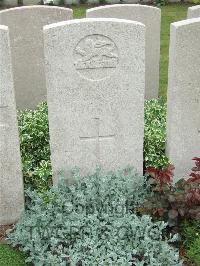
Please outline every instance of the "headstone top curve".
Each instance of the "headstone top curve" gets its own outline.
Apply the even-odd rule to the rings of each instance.
[[[87,9],[86,13],[87,12],[88,13],[92,11],[107,9],[116,8],[136,8],[134,7],[142,8],[150,10],[158,11],[160,14],[161,12],[160,8],[155,7],[147,5],[133,4],[113,4],[115,5],[110,5],[100,6],[92,8]]]
[[[171,26],[177,28],[179,27],[192,25],[196,23],[199,23],[200,21],[200,17],[198,18],[194,18],[183,20],[177,22],[171,23]]]
[[[55,6],[38,5],[34,5],[32,6],[26,6],[16,7],[10,8],[3,10],[0,11],[0,13],[7,13],[19,11],[24,10],[22,11],[31,10],[38,10],[36,9],[45,10],[55,10],[53,9],[60,10],[70,12],[70,10],[73,15],[73,10],[69,8],[67,8]]]
[[[124,19],[110,18],[84,18],[82,19],[76,19],[67,21],[57,22],[59,23],[54,23],[47,25],[46,24],[43,28],[44,31],[58,27],[61,27],[69,25],[74,25],[80,23],[86,23],[101,22],[105,22],[105,23],[109,22],[118,23],[122,24],[122,23],[126,24],[130,24],[139,26],[145,28],[145,25],[142,23],[135,21],[128,20]]]

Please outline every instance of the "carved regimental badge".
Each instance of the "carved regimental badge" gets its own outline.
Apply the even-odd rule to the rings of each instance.
[[[118,63],[119,58],[118,54],[118,50],[114,42],[109,38],[105,36],[101,35],[89,35],[82,39],[77,45],[74,51],[74,57],[75,61],[74,64],[77,71],[83,76],[88,79],[97,80],[105,78],[111,74],[116,67]]]

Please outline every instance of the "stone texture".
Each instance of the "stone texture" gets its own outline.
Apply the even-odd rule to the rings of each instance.
[[[122,4],[116,5],[105,6],[94,8],[87,10],[86,15],[89,18],[99,18],[104,17],[124,19],[132,20],[137,21],[143,23],[146,27],[146,73],[145,96],[146,99],[156,98],[158,97],[159,79],[159,71],[160,49],[160,26],[161,14],[160,9],[153,7],[143,5],[133,4]]]
[[[6,6],[18,6],[18,0],[3,0],[3,3],[2,4]]]
[[[69,176],[69,171],[75,166],[81,169],[81,173],[85,174],[95,169],[97,164],[108,170],[112,170],[130,165],[135,167],[141,174],[143,167],[143,147],[144,93],[145,71],[145,27],[141,23],[115,19],[84,19],[67,22],[59,23],[44,27],[47,84],[51,148],[51,154],[54,176],[54,182],[57,182],[59,174],[63,172],[65,176]]]
[[[23,5],[36,5],[40,2],[38,0],[23,0]]]
[[[12,58],[14,77],[14,81],[16,98],[17,108],[20,109],[34,109],[37,104],[46,99],[46,89],[44,67],[43,35],[42,29],[44,25],[59,21],[67,20],[72,18],[72,10],[64,8],[41,6],[34,6],[30,7],[21,7],[5,10],[0,12],[0,23],[9,27],[10,32],[11,44]]]
[[[11,65],[11,59],[9,39],[8,28],[4,26],[0,26],[0,225],[11,224],[17,221],[24,208],[23,181],[21,167],[20,149],[17,124],[16,109],[12,74]]]
[[[188,9],[187,18],[189,19],[193,18],[197,18],[200,17],[200,5],[196,5],[198,6],[189,7]]]
[[[200,19],[196,19],[186,20],[171,24],[170,56],[169,67],[168,103],[167,126],[167,133],[168,137],[167,146],[167,152],[171,161],[176,166],[175,177],[176,179],[184,177],[191,172],[191,169],[194,164],[191,160],[194,156],[200,157],[200,71],[199,73],[200,65],[200,51],[199,47],[200,41]]]

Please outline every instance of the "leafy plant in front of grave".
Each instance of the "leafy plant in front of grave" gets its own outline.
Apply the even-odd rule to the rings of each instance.
[[[21,147],[21,151],[23,167],[24,180],[26,185],[41,190],[45,190],[49,188],[49,184],[51,184],[51,173],[50,154],[49,139],[48,116],[47,103],[41,103],[36,110],[32,111],[29,110],[25,111],[18,111],[18,122],[20,139]]]
[[[145,167],[154,167],[160,169],[166,168],[169,164],[169,160],[165,154],[166,134],[166,101],[163,97],[159,99],[155,99],[149,100],[145,102],[145,116],[144,120],[145,124],[144,133],[144,161]]]
[[[184,247],[186,251],[186,255],[190,260],[191,261],[195,263],[195,265],[200,265],[200,220],[196,221],[186,221],[182,224],[181,229],[181,235],[183,239],[183,241]]]
[[[161,221],[153,223],[150,216],[145,215],[141,217],[136,215],[135,210],[144,202],[147,191],[145,178],[137,175],[132,169],[127,169],[115,172],[111,172],[107,173],[99,169],[95,173],[82,179],[77,172],[74,172],[73,178],[76,182],[71,185],[63,181],[56,187],[52,187],[45,195],[34,192],[28,192],[31,202],[26,212],[17,225],[13,233],[10,234],[9,239],[12,244],[20,247],[28,256],[28,260],[37,266],[48,265],[68,265],[72,266],[79,265],[95,265],[93,266],[108,265],[118,266],[125,265],[150,265],[175,266],[182,265],[177,250],[170,245],[170,242],[176,239],[176,236],[168,240],[164,235],[166,224]]]
[[[200,220],[200,158],[196,157],[192,159],[195,161],[195,166],[192,170],[191,177],[188,179],[180,179],[177,183],[173,184],[173,173],[174,167],[170,165],[165,169],[161,170],[151,167],[147,169],[147,173],[152,177],[149,180],[153,194],[149,197],[144,205],[144,208],[141,208],[141,213],[147,213],[159,218],[167,220],[170,226],[175,226],[180,225],[181,222],[186,219],[189,220]]]
[[[35,111],[22,111],[18,113],[18,120],[20,136],[22,157],[24,178],[26,185],[39,190],[47,190],[51,184],[51,172],[50,153],[49,140],[48,117],[47,103],[41,103]],[[144,148],[144,163],[146,168],[152,166],[159,169],[166,168],[169,163],[169,161],[165,154],[166,130],[166,102],[163,98],[158,100],[150,100],[145,102],[145,125]]]
[[[24,178],[25,180],[25,184],[41,191],[48,189],[51,182],[51,171],[50,154],[49,139],[47,103],[41,103],[35,111],[22,111],[18,113],[18,120],[20,136],[22,157]],[[161,169],[166,167],[169,163],[169,161],[165,154],[166,130],[166,102],[163,98],[158,100],[150,100],[145,102],[145,125],[144,148],[144,159],[145,167],[153,166],[153,167]]]

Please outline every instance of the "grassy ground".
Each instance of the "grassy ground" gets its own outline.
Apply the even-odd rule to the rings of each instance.
[[[179,21],[185,19],[186,19],[187,13],[187,8],[192,5],[185,4],[172,4],[174,5],[169,5],[162,7],[162,12],[161,33],[161,48],[160,69],[160,95],[165,96],[167,91],[167,87],[168,69],[168,62],[169,46],[170,28],[170,24],[173,22]]]
[[[170,27],[170,23],[187,18],[186,17],[187,9],[190,5],[184,4],[172,4],[174,5],[169,5],[162,7],[162,16],[161,39],[161,50],[160,73],[160,95],[166,95],[167,85],[168,62],[169,37]],[[0,266],[24,266],[25,264],[23,256],[19,253],[13,250],[5,245],[0,245]],[[85,17],[85,11],[89,6],[84,6],[78,7],[73,7],[74,13],[74,18],[80,18]]]
[[[167,87],[168,65],[168,57],[169,43],[170,27],[170,23],[177,21],[182,20],[186,18],[187,10],[190,5],[188,4],[170,4],[172,5],[167,5],[163,7],[162,8],[162,15],[161,36],[161,50],[160,71],[160,95],[164,96],[166,95]],[[73,7],[74,13],[74,18],[80,18],[85,17],[85,10],[89,7],[85,6],[80,6],[82,7]]]
[[[25,266],[26,264],[24,260],[24,256],[20,253],[12,249],[7,245],[0,245],[0,266]]]

